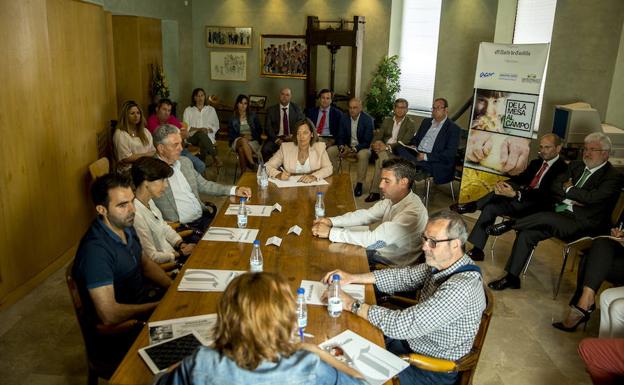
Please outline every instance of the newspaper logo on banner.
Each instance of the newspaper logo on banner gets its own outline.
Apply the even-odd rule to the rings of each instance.
[[[522,83],[529,83],[536,84],[540,84],[542,79],[537,77],[537,74],[533,73],[529,74],[527,74],[527,76],[521,79]]]
[[[535,102],[507,99],[506,103],[505,114],[503,121],[503,128],[506,130],[519,130],[527,132],[530,132],[532,128],[531,123],[532,123],[535,106]]]

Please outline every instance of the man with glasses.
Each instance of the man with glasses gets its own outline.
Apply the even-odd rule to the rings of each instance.
[[[439,184],[449,183],[454,179],[455,167],[455,159],[459,142],[460,129],[448,116],[448,101],[443,98],[436,98],[432,107],[431,118],[424,119],[416,133],[405,146],[399,146],[396,152],[397,156],[413,161],[418,168],[417,180],[422,180],[429,176],[433,176],[434,183]]]
[[[509,258],[505,268],[507,275],[488,284],[493,290],[520,289],[520,274],[532,251],[540,241],[552,237],[566,240],[584,236],[593,236],[601,234],[608,234],[611,214],[619,197],[623,184],[622,174],[616,170],[608,160],[611,147],[611,140],[604,133],[594,132],[584,138],[583,161],[574,161],[569,164],[568,172],[563,174],[554,184],[555,194],[561,194],[562,198],[554,207],[553,211],[535,213],[516,220],[505,221],[499,224],[490,226],[486,229],[487,235],[499,235],[512,229],[518,232]]]
[[[411,187],[414,180],[415,169],[413,164],[405,159],[394,158],[384,161],[383,165],[379,187],[384,194],[385,199],[377,203],[368,209],[362,209],[339,216],[328,218],[321,218],[314,221],[312,229],[313,235],[322,238],[328,238],[333,242],[347,243],[361,246],[366,248],[369,264],[381,263],[396,266],[403,266],[413,264],[422,254],[420,237],[426,225],[428,216],[426,209],[418,196],[411,191]],[[366,225],[382,221],[374,230],[355,230],[348,227]]]
[[[382,331],[386,337],[386,346],[389,351],[397,355],[415,352],[432,357],[456,361],[470,351],[480,324],[482,313],[487,305],[480,270],[464,252],[464,247],[467,237],[466,225],[459,214],[449,211],[442,211],[431,216],[422,237],[426,263],[401,268],[377,270],[371,273],[353,274],[338,270],[327,273],[322,281],[330,284],[333,274],[339,274],[342,284],[358,283],[363,284],[374,284],[380,292],[389,293],[421,289],[417,304],[403,310],[393,310],[380,306],[363,303],[341,291],[343,308],[367,320]],[[411,366],[399,373],[400,384],[455,384],[457,372],[443,373],[430,372]]]

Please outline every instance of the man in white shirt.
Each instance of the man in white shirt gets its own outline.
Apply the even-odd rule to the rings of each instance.
[[[247,187],[227,186],[205,180],[193,167],[191,161],[184,157],[179,157],[182,150],[182,140],[178,128],[167,124],[158,127],[153,134],[154,142],[156,149],[156,156],[164,161],[172,167],[174,171],[173,175],[168,178],[168,186],[160,198],[154,198],[154,201],[163,214],[163,219],[167,221],[179,222],[203,234],[209,225],[215,213],[210,213],[200,198],[200,193],[208,195],[232,195],[251,198],[251,189]]]
[[[414,263],[422,253],[422,234],[426,226],[428,219],[427,211],[418,196],[411,191],[415,175],[415,167],[411,162],[400,158],[394,158],[383,161],[380,188],[386,198],[368,209],[357,210],[340,216],[328,218],[321,218],[314,221],[312,229],[313,235],[322,238],[328,238],[333,242],[342,242],[361,246],[366,248],[370,264],[382,263],[394,266],[405,266]],[[353,226],[368,225],[380,221],[382,223],[373,230],[354,230],[347,228]]]

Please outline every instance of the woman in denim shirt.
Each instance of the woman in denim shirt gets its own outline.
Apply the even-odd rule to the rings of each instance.
[[[248,167],[255,170],[256,165],[253,157],[253,153],[260,154],[262,127],[256,113],[248,111],[249,103],[249,98],[245,95],[240,94],[236,99],[234,107],[234,113],[228,122],[228,127],[229,143],[233,151],[238,154],[241,170],[244,171]]]
[[[358,372],[335,359],[314,345],[295,342],[294,333],[296,329],[297,320],[295,299],[285,278],[279,274],[265,272],[261,273],[249,273],[238,276],[228,285],[219,303],[217,313],[217,323],[214,334],[214,342],[211,347],[202,347],[156,381],[158,385],[228,385],[241,384],[290,385],[361,384],[361,376]]]

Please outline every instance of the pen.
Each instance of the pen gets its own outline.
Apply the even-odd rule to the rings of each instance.
[[[619,227],[618,225],[618,230],[621,232],[624,226],[624,222],[620,222]]]

